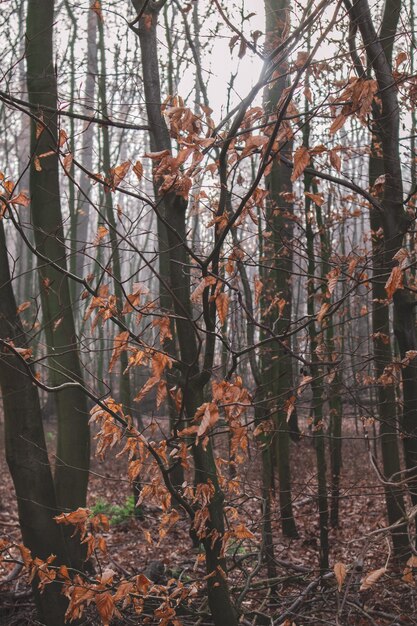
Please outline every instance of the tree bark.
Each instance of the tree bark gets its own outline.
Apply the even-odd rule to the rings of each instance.
[[[267,229],[272,231],[272,236],[264,246],[264,265],[273,268],[265,278],[263,308],[268,311],[265,323],[281,337],[290,329],[292,304],[291,273],[292,269],[293,205],[282,194],[292,193],[291,171],[276,159],[265,181],[269,192],[266,211]],[[280,511],[283,534],[289,537],[298,537],[292,506],[289,427],[286,417],[286,404],[293,392],[292,357],[279,342],[273,342],[264,352],[263,364],[264,380],[267,396],[271,397],[270,410],[276,425],[276,436],[274,440],[274,449],[278,470]],[[265,0],[266,28],[266,49],[271,50],[281,42],[289,25],[289,0]],[[279,77],[267,86],[264,93],[264,106],[266,114],[272,119],[277,115],[277,107],[287,85],[287,63],[283,62],[275,71]],[[292,152],[292,141],[285,139],[280,147],[282,154],[290,159]],[[286,301],[281,310],[278,306],[278,300]]]
[[[58,513],[56,505],[55,491],[45,442],[38,391],[29,376],[26,367],[19,357],[1,343],[0,348],[0,385],[4,411],[6,459],[12,477],[17,499],[19,523],[24,545],[31,550],[32,558],[38,557],[45,561],[52,553],[57,556],[55,564],[67,562],[66,548],[61,529],[52,518]],[[27,348],[24,332],[19,319],[9,271],[6,243],[3,223],[0,219],[0,341],[11,342],[18,348]],[[40,593],[38,587],[39,580],[37,576],[32,584],[39,620],[48,626],[63,626],[67,601],[61,594],[59,585],[47,585],[44,592]]]
[[[55,111],[57,104],[57,91],[53,58],[53,32],[54,0],[29,0],[27,19],[27,80],[30,103],[37,106],[36,113],[46,127],[32,122],[30,182],[31,210],[36,246],[39,251],[66,270],[66,255],[60,203],[57,115],[44,110],[43,105]],[[86,504],[90,450],[87,403],[83,390],[77,387],[63,390],[57,396],[58,428],[57,458],[55,472],[55,485],[58,509],[66,511],[74,510]],[[59,385],[69,380],[82,382],[81,368],[67,276],[40,260],[38,266],[43,318],[52,384]],[[77,538],[72,544],[71,565],[81,569],[83,551]],[[40,156],[52,152],[47,156]]]
[[[399,144],[399,110],[396,83],[391,71],[391,59],[394,33],[396,32],[401,3],[395,0],[386,3],[385,12],[388,16],[384,21],[380,39],[376,32],[367,0],[359,0],[350,9],[351,19],[360,31],[365,48],[369,65],[373,70],[378,84],[380,103],[374,106],[374,131],[380,142],[382,172],[386,175],[382,203],[383,253],[379,249],[375,267],[378,276],[385,271],[385,278],[395,264],[394,256],[402,246],[405,234],[409,227],[410,221],[403,207],[403,185]],[[402,427],[405,455],[407,469],[412,470],[409,476],[409,485],[413,506],[417,503],[417,365],[412,360],[409,366],[402,369],[403,391],[403,404]],[[394,292],[394,331],[402,359],[408,350],[415,350],[417,346],[414,309],[416,300],[405,288]],[[391,448],[396,445],[392,435],[395,431],[392,410],[383,422],[385,430],[385,445]],[[398,491],[393,490],[390,495],[390,516],[401,512],[402,505]],[[391,399],[387,396],[380,405],[384,411]],[[374,324],[384,323],[386,329],[386,320],[376,318]],[[387,463],[390,466],[395,458],[391,453]],[[376,286],[382,296],[382,284],[378,289],[378,281],[374,281]],[[381,346],[377,346],[378,354],[381,361]],[[384,350],[383,359],[391,357]],[[376,310],[376,316],[382,316],[381,311]],[[377,166],[377,161],[373,160],[370,165]],[[372,177],[378,172],[371,171]],[[388,466],[387,471],[392,471]]]
[[[185,247],[186,237],[186,214],[187,202],[183,197],[171,192],[164,195],[163,200],[164,215],[170,227],[158,232],[160,244],[160,269],[161,279],[169,275],[171,295],[166,301],[169,308],[174,310],[176,318],[176,331],[182,368],[182,386],[186,421],[190,422],[204,401],[204,387],[210,378],[214,352],[213,339],[207,334],[203,373],[199,367],[199,348],[196,336],[196,330],[192,322],[192,310],[190,296],[190,282],[187,270],[189,262]],[[222,539],[224,532],[223,494],[220,488],[211,440],[204,448],[201,442],[192,446],[196,488],[200,485],[212,485],[214,492],[208,505],[209,513],[205,536],[202,540],[206,555],[208,602],[216,626],[237,626],[237,615],[231,599],[227,581],[222,573],[226,571],[225,559],[221,553]],[[171,140],[166,123],[161,113],[161,99],[156,31],[159,9],[151,3],[146,5],[142,0],[132,0],[138,14],[143,11],[137,30],[140,40],[142,55],[144,89],[147,108],[148,122],[151,129],[151,148],[156,151],[171,150]],[[206,330],[212,334],[214,321],[206,318]],[[160,298],[162,307],[165,300]]]

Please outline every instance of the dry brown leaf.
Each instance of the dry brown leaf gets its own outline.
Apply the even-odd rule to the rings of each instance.
[[[210,428],[211,428],[216,424],[220,417],[217,405],[211,402],[203,404],[197,411],[196,414],[195,419],[202,418],[197,431],[197,438],[204,436]]]
[[[408,56],[406,52],[404,51],[400,51],[397,55],[395,61],[395,66],[397,70],[399,66],[400,65],[405,61],[407,60]]]
[[[401,269],[399,266],[395,266],[392,270],[390,275],[385,285],[385,290],[389,299],[391,299],[396,291],[403,288],[403,274]]]
[[[403,269],[407,266],[409,257],[409,252],[404,248],[400,248],[397,252],[393,257],[394,260],[397,260],[400,268]]]
[[[63,160],[63,165],[64,169],[67,174],[70,172],[72,165],[73,160],[73,156],[72,153],[67,153],[69,154],[66,154]]]
[[[305,192],[304,195],[310,199],[317,205],[320,207],[322,206],[325,200],[323,194],[316,194],[308,192]]]
[[[254,534],[246,528],[246,526],[242,523],[238,524],[234,527],[234,535],[239,539],[250,539],[254,540],[256,539]]]
[[[338,153],[338,149],[334,148],[329,152],[330,161],[331,165],[339,172],[341,171],[341,158]]]
[[[263,284],[259,277],[255,276],[254,280],[255,292],[255,306],[259,305],[260,298],[263,288]]]
[[[99,226],[99,227],[93,242],[93,245],[97,246],[100,242],[109,232],[109,231],[106,227],[102,226]]]
[[[226,292],[222,292],[217,295],[215,302],[217,311],[221,325],[224,324],[228,313],[229,305],[229,296]]]
[[[59,132],[59,147],[62,147],[68,139],[68,136],[65,130],[61,129]]]
[[[326,302],[324,302],[321,307],[319,312],[317,316],[317,322],[320,324],[327,313],[330,307],[330,304]]]
[[[310,375],[306,375],[308,376],[303,376],[297,389],[297,395],[299,396],[306,388],[308,384],[310,384],[313,379],[314,378]]]
[[[145,395],[158,383],[159,383],[160,378],[157,376],[151,376],[147,381],[140,390],[134,399],[134,401],[139,402],[140,402]]]
[[[341,562],[337,562],[334,566],[334,572],[338,583],[338,587],[339,593],[341,590],[347,573],[346,566]]]
[[[115,608],[114,602],[112,597],[109,592],[105,592],[96,594],[94,598],[97,608],[99,614],[103,624],[103,626],[109,626],[111,620],[114,614]]]
[[[143,176],[143,166],[141,162],[140,161],[136,161],[135,165],[133,167],[133,171],[137,177],[139,181],[140,181]]]
[[[16,196],[12,197],[10,201],[13,205],[14,204],[26,207],[30,204],[30,200],[28,196],[23,192],[19,192]]]
[[[342,128],[347,118],[347,117],[344,113],[340,113],[335,119],[332,124],[330,128],[330,134],[335,134],[338,130]]]
[[[386,566],[376,570],[371,571],[368,575],[363,578],[361,582],[360,591],[365,591],[372,587],[386,572]]]
[[[294,164],[293,173],[292,171],[291,181],[293,182],[299,178],[305,169],[308,165],[310,161],[310,156],[308,148],[304,146],[299,146],[296,150],[294,154],[294,158],[293,160]]]
[[[215,277],[211,276],[205,276],[200,282],[194,290],[191,295],[190,298],[193,303],[196,303],[201,297],[206,287],[207,287],[216,283],[217,281]]]
[[[27,309],[31,306],[31,302],[29,301],[25,301],[18,306],[16,310],[16,313],[19,314]]]
[[[125,177],[130,169],[131,163],[130,161],[126,161],[121,164],[110,170],[112,177],[112,184],[115,189]]]

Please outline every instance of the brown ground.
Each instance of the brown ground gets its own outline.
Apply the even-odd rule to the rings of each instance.
[[[319,585],[318,566],[318,517],[315,499],[315,451],[308,436],[292,446],[293,462],[294,507],[300,536],[297,540],[286,540],[280,532],[278,521],[274,522],[276,554],[280,579],[276,599],[267,599],[266,589],[258,582],[267,576],[262,565],[254,578],[255,588],[247,592],[242,605],[246,613],[243,624],[280,624],[302,626],[309,624],[331,624],[335,626],[375,624],[385,626],[417,624],[416,593],[414,585],[401,581],[403,572],[391,557],[385,575],[367,591],[358,591],[358,583],[367,573],[385,566],[389,553],[389,543],[384,534],[368,536],[370,532],[386,526],[383,489],[370,465],[361,430],[356,434],[353,424],[345,434],[349,436],[344,443],[341,512],[341,528],[331,531],[331,566],[341,560],[349,571],[341,592],[337,592],[334,574],[330,575]],[[197,562],[198,552],[191,546],[186,519],[179,521],[164,540],[158,545],[158,519],[162,513],[158,507],[145,503],[143,521],[126,516],[106,534],[108,554],[101,565],[111,567],[120,577],[145,572],[150,578],[163,563],[168,578],[179,578],[185,583],[204,576],[203,566]],[[90,486],[89,507],[94,508],[98,501],[112,505],[125,506],[131,488],[125,477],[125,458],[115,459],[112,454],[103,462],[93,459]],[[36,624],[30,590],[22,576],[0,587],[0,625],[9,626]],[[245,483],[244,494],[233,503],[239,510],[249,529],[260,539],[260,529],[255,521],[260,519],[259,463],[253,456],[239,472],[239,479]],[[0,485],[0,535],[20,542],[13,488],[4,458],[1,453],[0,464],[3,480]],[[250,573],[257,564],[256,544],[245,542],[230,551],[231,583],[239,595]],[[157,624],[158,620],[126,615],[123,624]],[[203,610],[201,624],[206,623],[204,597],[192,609]],[[53,450],[55,429],[46,427],[48,443]],[[184,625],[197,623],[197,616],[187,615],[180,619]],[[11,566],[0,571],[0,581],[11,571]],[[145,539],[146,530],[150,532],[154,542],[151,546]],[[85,624],[96,624],[92,615],[87,615]],[[288,615],[285,611],[299,599],[299,603]],[[311,592],[303,595],[309,584]]]

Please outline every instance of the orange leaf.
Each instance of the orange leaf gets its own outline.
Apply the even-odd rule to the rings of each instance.
[[[143,156],[150,158],[154,160],[159,160],[166,156],[168,156],[171,154],[169,150],[168,149],[157,152],[153,152],[145,153],[145,155]]]
[[[396,291],[403,288],[403,276],[401,268],[399,266],[395,266],[392,270],[390,275],[385,285],[385,288],[388,298],[391,299]]]
[[[67,132],[66,134],[65,130],[61,129],[59,132],[59,147],[62,147],[64,144],[68,139]]]
[[[109,230],[107,228],[103,226],[99,226],[99,227],[93,242],[93,245],[97,246],[102,239],[109,233]]]
[[[114,188],[118,186],[125,177],[130,169],[131,163],[130,161],[127,161],[122,163],[122,164],[111,169],[110,172],[112,176],[112,183]]]
[[[243,523],[236,525],[234,529],[234,535],[239,539],[244,539],[246,538],[251,539],[255,539],[255,535],[250,531],[247,529]]]
[[[16,313],[19,314],[27,309],[31,306],[31,302],[27,301],[26,301],[22,303],[17,307]]]
[[[334,571],[338,584],[338,588],[339,592],[340,592],[346,577],[347,569],[346,571],[346,566],[341,562],[336,562],[334,566]]]
[[[320,207],[323,205],[324,201],[324,199],[323,194],[316,194],[308,192],[305,192],[304,195],[310,199],[317,205]]]
[[[381,568],[373,571],[368,574],[361,582],[360,591],[365,591],[372,587],[386,572],[386,566]]]
[[[73,160],[73,156],[72,153],[67,153],[64,158],[63,161],[63,166],[66,173],[69,173],[71,169]]]
[[[201,297],[203,293],[206,288],[207,287],[216,283],[217,281],[215,277],[211,276],[205,276],[197,286],[192,293],[190,298],[193,303],[196,303]]]
[[[330,134],[334,134],[335,133],[341,128],[342,128],[347,118],[346,114],[340,113],[335,119],[332,124],[330,128]]]
[[[160,380],[158,384],[157,391],[157,396],[156,400],[157,408],[159,408],[167,395],[167,388],[166,383],[164,380]]]
[[[78,509],[72,512],[68,513],[62,513],[54,517],[57,524],[71,525],[75,525],[86,522],[91,514],[90,510],[86,508],[79,507]]]
[[[153,376],[148,379],[134,399],[136,402],[140,402],[143,398],[159,381],[159,377],[157,376]]]
[[[324,302],[321,307],[319,312],[317,316],[317,322],[320,324],[327,313],[330,307],[330,304],[326,302]]]
[[[263,288],[263,284],[261,280],[260,280],[256,275],[254,280],[255,292],[255,306],[258,306]]]
[[[141,162],[140,161],[136,161],[135,165],[133,167],[133,171],[137,177],[139,181],[140,181],[143,176],[143,166]]]
[[[215,301],[218,314],[221,325],[225,323],[229,307],[229,295],[224,292],[220,292],[217,296]]]
[[[200,424],[197,431],[197,439],[201,437],[206,434],[208,430],[216,424],[220,417],[217,405],[214,403],[205,403],[197,410],[196,414],[195,419],[202,417]]]
[[[333,148],[330,152],[329,154],[330,160],[331,165],[338,171],[340,172],[341,170],[341,158],[336,148]]]
[[[15,204],[26,207],[30,204],[30,200],[28,196],[24,193],[22,192],[18,192],[20,193],[12,198],[11,197],[10,203]]]
[[[99,593],[95,595],[95,601],[97,608],[99,614],[103,624],[103,626],[109,626],[111,618],[113,617],[115,609],[113,598],[109,592]]]
[[[147,594],[149,590],[152,585],[152,582],[143,574],[139,574],[135,579],[135,584],[139,593],[144,595],[148,595]]]
[[[93,4],[91,6],[91,10],[93,10],[101,21],[103,21],[103,19],[101,7],[101,1],[99,0],[95,0]]]
[[[305,169],[308,165],[310,161],[310,155],[308,149],[304,146],[299,146],[294,154],[294,166],[291,178],[292,183],[299,178]]]

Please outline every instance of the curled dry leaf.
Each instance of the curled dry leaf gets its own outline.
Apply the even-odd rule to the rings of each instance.
[[[310,199],[317,205],[320,207],[322,206],[325,200],[323,194],[316,194],[308,192],[305,192],[304,195]]]
[[[310,162],[310,154],[306,146],[299,146],[294,154],[294,166],[291,178],[292,183],[299,178],[306,168]]]
[[[300,396],[302,392],[306,389],[307,385],[310,384],[313,379],[314,378],[310,375],[306,375],[308,376],[303,376],[297,389],[297,395]]]
[[[30,205],[30,200],[28,196],[23,192],[18,192],[20,193],[10,199],[11,204],[18,205],[26,207]]]
[[[29,301],[25,301],[18,306],[16,310],[16,313],[19,314],[27,309],[31,306],[31,302]]]
[[[135,165],[133,167],[133,171],[137,177],[139,181],[142,179],[143,175],[143,166],[141,162],[140,161],[136,161]]]
[[[397,252],[393,257],[394,260],[397,260],[400,268],[403,269],[407,266],[409,257],[409,252],[404,248],[400,248]]]
[[[346,566],[341,562],[336,562],[334,566],[334,571],[338,584],[338,588],[339,592],[340,592],[347,574]]]
[[[333,148],[329,153],[330,163],[339,173],[341,170],[341,166],[342,164],[340,155],[338,153],[338,148]]]
[[[106,227],[102,226],[99,226],[99,227],[93,242],[93,245],[97,246],[100,242],[109,232],[109,231]]]
[[[255,540],[256,538],[254,534],[242,523],[238,524],[234,527],[234,535],[239,539],[250,539]]]
[[[395,266],[392,270],[390,275],[385,285],[385,290],[389,299],[391,299],[396,291],[403,288],[403,276],[401,268],[399,266]]]
[[[371,571],[368,575],[363,578],[361,582],[360,591],[365,591],[372,587],[386,572],[386,566],[376,570]]]
[[[197,431],[197,439],[204,436],[212,427],[216,424],[220,417],[217,405],[211,402],[202,405],[197,411],[195,417],[196,420],[201,417],[201,421]]]
[[[347,119],[347,115],[343,113],[339,113],[341,114],[337,115],[332,124],[330,128],[330,134],[335,134],[338,130],[342,128],[344,124]]]
[[[255,294],[255,306],[259,305],[260,298],[263,288],[263,284],[259,277],[255,276],[254,280]]]
[[[62,147],[68,139],[68,136],[65,130],[61,129],[59,132],[59,147]]]
[[[319,312],[317,316],[317,322],[320,323],[321,323],[328,311],[330,307],[330,304],[326,302],[324,302],[321,307]]]
[[[122,164],[111,169],[110,171],[112,179],[112,187],[115,188],[120,184],[127,174],[129,170],[131,165],[131,161],[127,161],[122,163]]]
[[[70,172],[72,165],[73,160],[73,156],[72,153],[67,153],[64,158],[63,161],[63,165],[64,169],[67,174]]]
[[[193,303],[197,303],[202,296],[202,295],[206,287],[207,287],[216,283],[217,281],[215,277],[211,276],[205,276],[197,286],[192,293],[190,298]]]
[[[224,324],[228,313],[229,305],[229,295],[224,292],[220,292],[217,296],[215,302],[217,311],[221,325]]]

